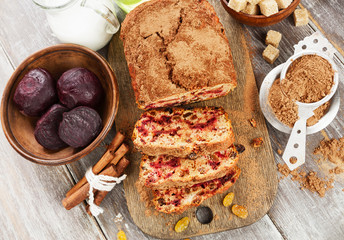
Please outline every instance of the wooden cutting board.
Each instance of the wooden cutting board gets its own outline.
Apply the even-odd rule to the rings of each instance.
[[[212,211],[215,218],[208,224],[201,224],[196,217],[197,208],[193,208],[179,215],[170,215],[158,213],[152,209],[147,209],[141,201],[135,185],[139,172],[139,166],[141,155],[135,150],[131,141],[128,142],[132,150],[128,155],[131,164],[127,172],[128,176],[124,183],[125,193],[129,210],[132,217],[137,226],[145,233],[158,238],[183,238],[212,233],[247,226],[261,219],[271,207],[277,190],[278,183],[275,163],[264,118],[259,107],[258,92],[242,28],[239,23],[232,19],[223,8],[219,0],[209,0],[214,7],[225,29],[232,51],[234,63],[238,78],[238,86],[229,96],[194,104],[190,106],[222,106],[227,111],[232,122],[237,142],[245,146],[246,150],[240,157],[238,165],[242,170],[241,176],[234,186],[224,193],[215,196],[203,202],[200,206],[208,206]],[[124,131],[127,137],[132,135],[133,127],[142,112],[137,107],[125,58],[122,44],[118,32],[111,41],[108,59],[117,77],[120,94],[120,103],[116,121],[116,129]],[[231,213],[231,209],[223,206],[222,201],[227,192],[235,192],[235,197],[233,203],[246,206],[249,214],[246,219],[239,218]],[[183,233],[177,233],[173,230],[176,222],[187,215],[191,220],[189,227]],[[262,136],[264,143],[260,148],[255,149],[250,146],[251,139]],[[248,121],[252,118],[256,119],[257,127],[253,128]]]

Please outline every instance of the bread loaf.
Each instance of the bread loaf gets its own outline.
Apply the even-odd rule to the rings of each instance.
[[[138,6],[128,14],[122,24],[120,36],[123,42],[125,55],[127,62],[138,107],[144,109],[149,109],[161,107],[167,107],[205,100],[226,95],[237,85],[230,47],[223,28],[211,4],[206,0],[152,0]]]
[[[179,108],[171,108],[155,110],[150,110],[143,113],[135,125],[132,139],[136,148],[145,154],[150,156],[163,155],[169,155],[179,157],[194,159],[201,154],[209,154],[218,151],[224,151],[234,143],[234,136],[230,120],[228,119],[228,115],[223,108],[211,107],[205,107],[203,108],[191,108],[187,109]]]
[[[199,206],[203,201],[217,194],[225,191],[235,183],[239,176],[241,171],[238,167],[234,167],[224,176],[220,178],[215,179],[205,182],[196,184],[189,187],[179,187],[171,188],[163,190],[154,190],[153,193],[154,197],[152,201],[156,209],[161,212],[168,213],[180,213],[191,207],[195,206]]]
[[[141,162],[139,179],[143,182],[146,187],[157,189],[188,186],[213,179],[222,177],[227,174],[229,170],[235,166],[239,158],[238,153],[233,145],[224,151],[216,152],[212,154],[206,154],[200,156],[194,160],[192,160],[185,158],[180,158],[166,155],[152,156],[144,155]]]

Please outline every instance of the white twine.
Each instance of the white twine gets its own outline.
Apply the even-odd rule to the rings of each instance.
[[[101,191],[108,191],[108,192],[112,190],[116,184],[118,184],[125,179],[127,175],[124,174],[118,178],[116,177],[109,176],[103,175],[95,175],[92,170],[92,168],[89,168],[86,172],[85,176],[87,180],[90,185],[89,194],[89,200],[90,212],[91,212],[93,216],[97,216],[104,211],[101,207],[97,206],[94,202],[94,198],[93,189],[95,189]]]

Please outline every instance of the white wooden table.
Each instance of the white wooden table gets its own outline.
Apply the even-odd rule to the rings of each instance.
[[[123,188],[119,186],[109,194],[102,204],[106,212],[97,218],[87,216],[83,204],[67,212],[60,203],[64,195],[83,175],[86,169],[97,161],[103,152],[103,148],[99,148],[81,160],[65,166],[51,167],[37,165],[24,159],[12,149],[1,130],[0,139],[0,239],[115,239],[119,229],[125,230],[128,239],[152,239],[134,225],[127,208]],[[269,213],[256,223],[244,228],[193,238],[194,239],[265,239],[344,239],[344,182],[337,181],[334,188],[322,198],[306,190],[300,190],[298,183],[285,178],[280,182],[275,202]],[[294,28],[292,16],[274,26],[262,28],[245,27],[247,42],[251,51],[252,63],[258,87],[267,73],[275,66],[284,62],[292,53],[294,44],[319,29],[338,50],[335,59],[340,72],[340,86],[342,105],[344,101],[343,92],[344,60],[344,16],[343,12],[344,0],[303,0],[301,5],[310,11],[313,19],[308,26]],[[50,30],[43,11],[37,7],[29,0],[16,1],[8,0],[0,0],[0,94],[4,89],[5,85],[15,68],[29,55],[40,49],[59,43]],[[264,40],[266,32],[271,29],[278,30],[284,35],[280,46],[280,58],[271,66],[262,59],[261,54],[264,48]],[[323,137],[320,132],[308,137],[306,170],[319,170],[312,152]],[[285,148],[288,136],[278,131],[268,124],[269,133],[277,163],[282,161],[276,150]],[[342,106],[337,117],[324,132],[330,137],[342,137],[344,133],[344,111]],[[118,212],[124,216],[123,222],[115,223],[114,219]],[[109,143],[116,132],[113,128],[103,144]],[[106,57],[106,48],[100,52]]]

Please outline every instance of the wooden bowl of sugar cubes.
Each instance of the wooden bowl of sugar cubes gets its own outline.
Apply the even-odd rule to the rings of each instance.
[[[295,9],[300,2],[300,0],[221,0],[223,6],[228,13],[234,18],[238,21],[242,23],[247,25],[263,27],[264,26],[269,26],[277,23],[288,17],[289,15],[293,13]]]

